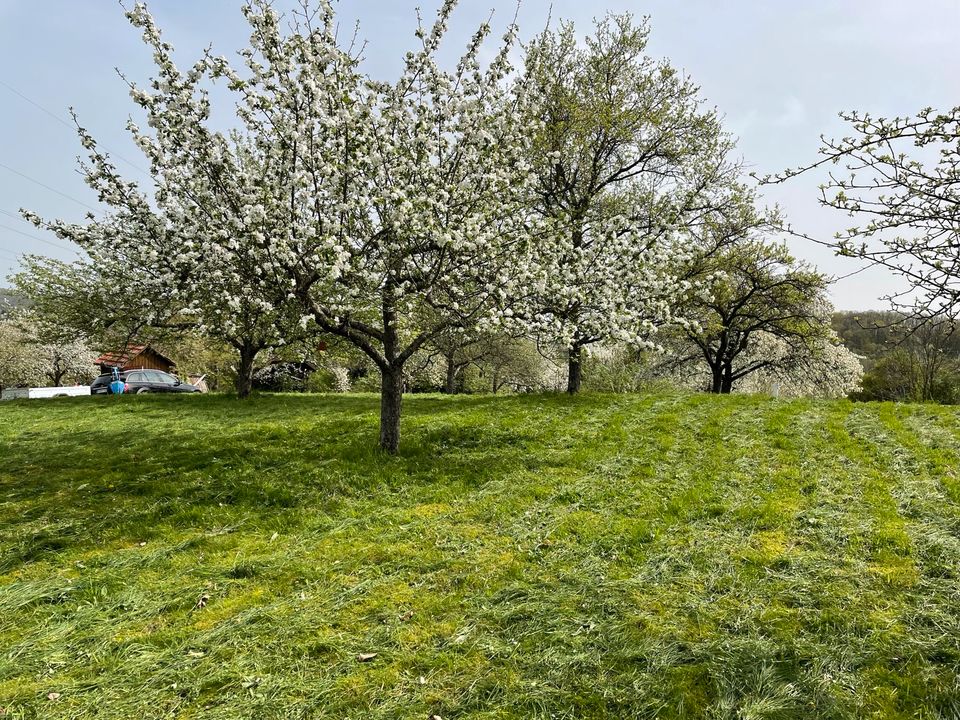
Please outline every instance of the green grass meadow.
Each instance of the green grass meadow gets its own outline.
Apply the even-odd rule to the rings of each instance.
[[[956,718],[960,712],[960,413],[944,407],[662,394],[631,396],[407,397],[400,456],[375,452],[379,404],[376,396],[134,397],[7,402],[0,405],[0,718],[337,718],[414,719],[731,718]]]

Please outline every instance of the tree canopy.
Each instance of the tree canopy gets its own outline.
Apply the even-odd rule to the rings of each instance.
[[[732,146],[715,111],[704,108],[697,85],[666,62],[648,57],[649,23],[635,23],[629,15],[609,15],[597,21],[592,35],[581,45],[570,22],[543,33],[529,45],[527,72],[536,131],[532,149],[537,178],[535,206],[546,222],[546,231],[535,247],[535,267],[539,272],[529,315],[535,328],[568,350],[568,392],[579,390],[583,348],[604,341],[621,341],[645,347],[658,327],[672,321],[678,298],[691,286],[678,272],[690,249],[693,229],[728,208],[738,169],[728,156]]]

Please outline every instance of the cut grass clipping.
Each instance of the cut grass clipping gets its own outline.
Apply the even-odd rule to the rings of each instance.
[[[960,478],[960,414],[948,408],[659,394],[642,396],[407,398],[401,455],[390,458],[375,451],[378,400],[371,396],[265,396],[243,403],[223,397],[143,397],[14,402],[0,405],[0,704],[2,718],[698,718],[948,718],[960,716]]]

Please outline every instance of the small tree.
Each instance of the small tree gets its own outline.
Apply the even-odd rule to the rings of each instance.
[[[443,363],[443,393],[448,394],[456,394],[462,391],[465,379],[464,374],[467,368],[480,362],[491,352],[494,334],[475,331],[471,332],[461,328],[452,328],[433,339],[427,346],[426,353],[428,361],[432,362],[435,357],[441,358]]]
[[[705,260],[704,265],[714,277],[712,289],[698,297],[692,297],[683,311],[685,316],[694,321],[683,331],[692,350],[684,360],[698,359],[709,367],[711,393],[730,393],[735,383],[751,374],[776,364],[782,358],[761,354],[749,354],[753,343],[760,333],[777,339],[795,350],[810,350],[812,341],[822,338],[829,329],[829,306],[825,297],[827,278],[794,259],[783,244],[770,244],[757,240],[746,240],[728,247]],[[739,362],[749,356],[750,362]]]
[[[66,381],[78,383],[87,383],[93,380],[95,355],[82,339],[66,343],[38,343],[33,346],[37,353],[39,366],[42,370],[47,381],[54,386],[60,386]]]
[[[960,395],[960,337],[954,323],[944,318],[914,318],[898,316],[893,318],[883,315],[875,320],[883,325],[874,331],[879,333],[880,343],[872,345],[872,362],[864,379],[864,388],[857,398],[862,399],[954,403]]]
[[[6,319],[0,318],[0,386],[37,385],[48,385],[59,386],[65,382],[89,382],[93,376],[95,355],[81,338],[63,339],[41,335],[40,328],[33,320],[31,316],[19,310]]]
[[[504,334],[497,336],[489,337],[486,342],[484,355],[475,364],[477,375],[475,379],[477,386],[496,394],[505,388],[515,392],[554,391],[560,389],[559,380],[563,374],[556,372],[561,368],[541,352],[535,341],[528,338],[514,337]]]
[[[28,337],[17,323],[10,319],[0,319],[0,388],[30,385],[37,383],[43,372],[36,353],[30,345]]]

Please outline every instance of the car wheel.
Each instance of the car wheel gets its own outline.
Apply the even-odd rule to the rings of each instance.
[[[144,394],[149,393],[151,392],[149,388],[142,387],[142,388],[137,389],[136,394]]]

